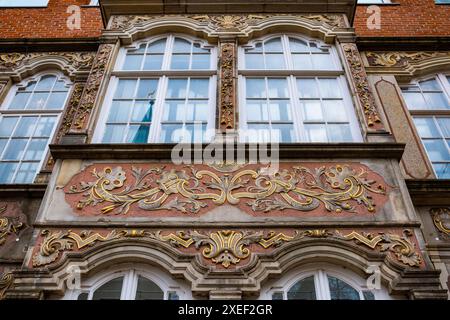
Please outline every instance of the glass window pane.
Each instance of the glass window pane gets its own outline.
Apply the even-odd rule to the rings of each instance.
[[[269,106],[269,108],[271,116],[271,120],[274,121],[290,121],[292,120],[291,109],[290,104],[288,100],[284,101],[285,100],[280,100],[276,101],[270,101]]]
[[[190,81],[189,94],[189,98],[208,98],[209,84],[209,79],[191,79]]]
[[[247,78],[246,81],[246,90],[247,98],[266,98],[265,80],[262,78],[254,79],[256,78]]]
[[[423,95],[428,103],[428,107],[432,109],[450,109],[450,106],[444,94],[442,93],[424,93]]]
[[[186,54],[176,54],[172,55],[171,64],[171,69],[189,69],[189,67],[190,55]]]
[[[185,102],[183,101],[166,101],[166,103],[163,112],[163,121],[177,121],[181,122],[184,121],[185,111]]]
[[[340,85],[339,87],[338,79],[334,78],[328,78],[322,79],[324,78],[320,79],[319,80],[320,87],[321,91],[321,94],[322,98],[341,98]]]
[[[450,155],[447,149],[446,142],[445,144],[444,140],[438,139],[440,140],[434,139],[436,140],[423,140],[426,149],[431,160],[432,161],[450,161]]]
[[[169,80],[166,97],[169,98],[184,98],[186,97],[187,83],[187,79],[169,79]]]
[[[111,123],[124,123],[128,122],[129,113],[132,105],[132,101],[130,100],[128,101],[113,101],[112,103],[107,121]]]
[[[0,140],[0,158],[1,160],[1,156],[3,152],[3,151],[5,148],[8,141],[8,139],[2,138]]]
[[[316,80],[311,78],[309,79],[297,79],[297,87],[299,94],[300,98],[319,98],[319,93]]]
[[[427,103],[421,93],[417,92],[409,92],[404,90],[403,92],[403,96],[409,109],[412,110],[423,110],[428,109]]]
[[[165,51],[166,39],[162,39],[158,40],[149,44],[148,46],[147,53],[164,53]]]
[[[437,117],[436,119],[438,123],[442,133],[446,138],[450,138],[450,118]]]
[[[268,124],[248,124],[248,128],[246,133],[245,131],[246,137],[247,135],[248,142],[253,143],[266,143],[270,142],[270,128]]]
[[[156,79],[140,79],[139,84],[137,92],[136,97],[140,99],[144,99],[155,98],[158,84],[158,80]]]
[[[101,300],[112,299],[116,300],[120,299],[121,295],[123,279],[123,277],[119,277],[119,278],[114,279],[104,284],[94,292],[92,299],[93,300]]]
[[[123,142],[125,131],[126,126],[124,125],[106,125],[105,132],[103,139],[104,144],[105,143],[119,143]]]
[[[137,290],[136,293],[135,300],[163,300],[164,298],[164,294],[162,290],[153,282],[139,275],[138,280]]]
[[[315,286],[314,281],[314,276],[311,276],[299,281],[293,286],[290,289],[287,293],[287,296],[288,300],[316,300]]]
[[[304,126],[307,134],[307,137],[308,141],[313,142],[326,142],[328,141],[326,129],[326,126],[321,124],[309,124]]]
[[[134,96],[136,84],[137,80],[125,79],[120,79],[118,83],[114,98],[133,98]]]
[[[135,103],[132,111],[131,122],[151,122],[152,118],[153,100],[151,101],[136,101]]]
[[[199,143],[201,143],[205,141],[204,132],[205,134],[206,129],[206,125],[198,123],[194,124],[189,124],[185,126],[185,131],[183,139],[184,142]]]
[[[322,102],[325,115],[326,121],[331,122],[347,122],[348,120],[346,113],[346,111],[342,100],[324,100]]]
[[[293,65],[294,69],[299,70],[308,70],[312,69],[310,54],[292,54]]]
[[[328,130],[328,136],[330,137],[330,141],[333,142],[349,142],[353,141],[352,135],[351,133],[350,126],[347,124],[330,124],[327,126]]]
[[[328,276],[328,281],[330,290],[331,300],[360,300],[360,297],[358,291],[343,281],[334,277]]]
[[[0,136],[7,137],[11,136],[12,133],[16,124],[19,119],[19,117],[2,117],[0,123]]]
[[[194,69],[210,69],[210,55],[208,54],[194,54],[192,58],[192,64],[191,68]]]
[[[54,92],[52,93],[51,93],[46,105],[46,109],[63,109],[67,94],[66,92]]]
[[[80,293],[77,299],[78,300],[88,300],[89,293],[85,292],[81,292],[83,293]]]
[[[24,153],[28,140],[29,139],[12,139],[8,145],[4,153],[3,158],[5,160],[20,160],[22,157]]]
[[[371,291],[366,290],[364,291],[363,292],[364,300],[375,300],[375,296],[374,295]]]
[[[262,47],[262,43],[258,43],[253,47],[255,48],[247,49],[246,48],[246,53],[249,52],[263,52]]]
[[[13,136],[18,137],[27,137],[32,136],[35,128],[35,125],[38,119],[37,117],[23,116],[20,120],[14,132]]]
[[[310,50],[308,46],[305,42],[298,39],[290,38],[289,39],[289,44],[291,52],[309,52],[309,50]]]
[[[47,76],[44,76],[40,79],[35,88],[36,91],[50,91],[52,88],[56,80],[56,77],[51,75]]]
[[[269,79],[268,80],[268,94],[269,98],[284,98],[289,96],[288,89],[287,80],[283,78],[284,79],[275,79],[271,78]]]
[[[202,53],[206,54],[207,52],[209,55],[210,50],[208,49],[202,48],[200,44],[196,43],[194,43],[192,49],[193,49],[193,53]]]
[[[62,91],[67,92],[69,89],[68,85],[67,87],[64,81],[60,80],[61,81],[57,81],[53,89],[53,91]]]
[[[144,63],[143,70],[161,70],[163,58],[163,55],[157,54],[154,54],[150,55],[146,55]]]
[[[6,162],[0,162],[0,183],[11,183],[15,172],[18,166],[18,163]]]
[[[419,83],[420,86],[422,90],[427,91],[427,90],[436,91],[440,91],[442,90],[436,80],[437,79],[432,79],[424,81],[423,81]]]
[[[429,117],[414,117],[413,119],[417,129],[420,137],[425,138],[438,137],[439,139],[440,135],[439,132],[435,125],[433,118]]]
[[[246,54],[245,60],[246,68],[247,69],[264,69],[264,62],[263,55],[261,54]]]
[[[148,139],[149,131],[150,127],[147,125],[130,125],[127,136],[126,141],[126,142],[131,143],[147,143]]]
[[[38,137],[49,137],[51,134],[53,130],[56,121],[56,117],[54,116],[41,116],[37,124],[35,132],[34,132],[33,136]]]
[[[39,93],[35,92],[31,97],[29,102],[27,106],[27,109],[44,109],[49,93]]]
[[[31,94],[32,93],[18,92],[13,99],[10,104],[8,108],[11,109],[25,109],[27,102]]]
[[[265,55],[266,69],[285,69],[284,56],[283,54],[267,54]]]
[[[186,106],[186,121],[207,121],[208,119],[208,104],[203,101],[189,101]]]
[[[24,156],[23,160],[35,160],[39,161],[42,159],[44,150],[45,150],[47,143],[47,139],[32,139],[28,145],[27,149]]]
[[[324,121],[324,117],[321,106],[320,100],[303,100],[301,102],[303,106],[305,118],[306,121]]]
[[[137,55],[133,54],[130,54],[126,55],[124,63],[122,69],[125,70],[141,70],[141,66],[143,57],[143,55],[139,54]]]
[[[450,179],[450,163],[434,163],[433,166],[437,176],[440,179]]]
[[[266,100],[247,100],[246,105],[247,121],[269,121],[269,118],[267,104]]]
[[[335,68],[331,55],[327,54],[312,54],[312,58],[314,67],[315,69],[326,70],[330,70],[335,69]]]
[[[272,124],[271,137],[271,141],[274,142],[282,142],[286,143],[287,142],[292,142],[294,139],[294,134],[293,125],[291,124]]]
[[[264,45],[265,52],[283,52],[283,50],[280,38],[276,38],[265,42]]]
[[[191,44],[190,42],[183,39],[177,38],[175,38],[173,50],[173,52],[178,53],[190,53],[191,51]]]
[[[160,140],[161,138],[161,142],[168,143],[177,143],[183,141],[190,141],[190,138],[183,129],[182,125],[174,124],[163,124],[162,126],[161,135]]]
[[[272,295],[272,300],[282,300],[284,299],[283,294],[283,292],[274,292]]]
[[[31,163],[27,162],[25,163],[21,163],[17,172],[16,176],[14,180],[14,183],[32,183],[35,177],[36,173],[38,169],[38,163],[34,162]]]

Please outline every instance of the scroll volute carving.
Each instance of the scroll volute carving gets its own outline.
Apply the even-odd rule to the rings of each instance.
[[[235,128],[236,90],[236,44],[233,42],[220,43],[220,65],[219,96],[220,118],[220,127],[222,131]]]

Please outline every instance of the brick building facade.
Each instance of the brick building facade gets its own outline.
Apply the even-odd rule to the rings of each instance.
[[[442,1],[374,1],[378,7],[352,0],[288,1],[230,0],[226,2],[150,0],[61,0],[37,1],[17,0],[14,8],[8,1],[0,1],[0,299],[230,299],[448,299],[450,264],[450,30],[450,6]],[[271,153],[267,164],[266,141]],[[223,150],[228,158],[218,157]]]

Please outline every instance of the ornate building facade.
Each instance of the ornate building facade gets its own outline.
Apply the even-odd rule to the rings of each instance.
[[[228,1],[222,4],[211,1],[103,0],[54,0],[46,1],[17,1],[14,8],[0,0],[0,299],[358,299],[448,299],[450,263],[450,73],[450,7],[439,1],[376,1],[380,28],[367,24],[369,4],[349,0],[331,1]],[[255,160],[265,142],[272,142],[270,151],[277,156],[277,170],[267,170],[267,164]],[[219,162],[198,161],[194,153],[210,154],[231,148],[231,157]],[[174,151],[179,144],[198,147],[181,163],[174,161]],[[414,18],[409,28],[391,26]]]

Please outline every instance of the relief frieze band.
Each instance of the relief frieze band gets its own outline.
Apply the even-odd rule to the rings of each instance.
[[[406,67],[412,64],[419,64],[422,62],[430,59],[442,57],[450,59],[450,52],[440,52],[436,51],[432,52],[427,52],[422,51],[418,52],[365,52],[369,66],[382,67]]]
[[[177,249],[181,255],[187,254],[191,255],[200,254],[205,265],[214,265],[219,268],[226,269],[246,265],[251,254],[266,255],[292,241],[299,245],[303,241],[310,240],[334,241],[386,254],[389,258],[406,267],[423,268],[423,259],[417,248],[417,243],[412,231],[408,229],[402,230],[362,231],[347,229],[332,230],[322,229],[300,230],[194,230],[168,230],[112,229],[114,230],[91,231],[81,230],[77,231],[67,230],[42,230],[32,256],[31,266],[35,268],[50,265],[60,260],[64,252],[80,252],[91,248],[100,243],[134,239],[144,241],[158,242]]]
[[[97,164],[88,166],[81,172],[75,175],[63,189],[66,200],[78,215],[112,215],[145,216],[160,214],[167,216],[187,215],[195,216],[225,204],[236,206],[251,215],[292,215],[300,215],[310,212],[317,215],[365,214],[370,215],[376,213],[376,207],[382,207],[387,200],[390,187],[386,184],[381,176],[364,165],[355,163],[330,164],[316,163],[280,163],[279,171],[273,172],[256,165],[238,165],[229,170],[224,170],[216,166],[201,165],[191,166],[136,164]]]

